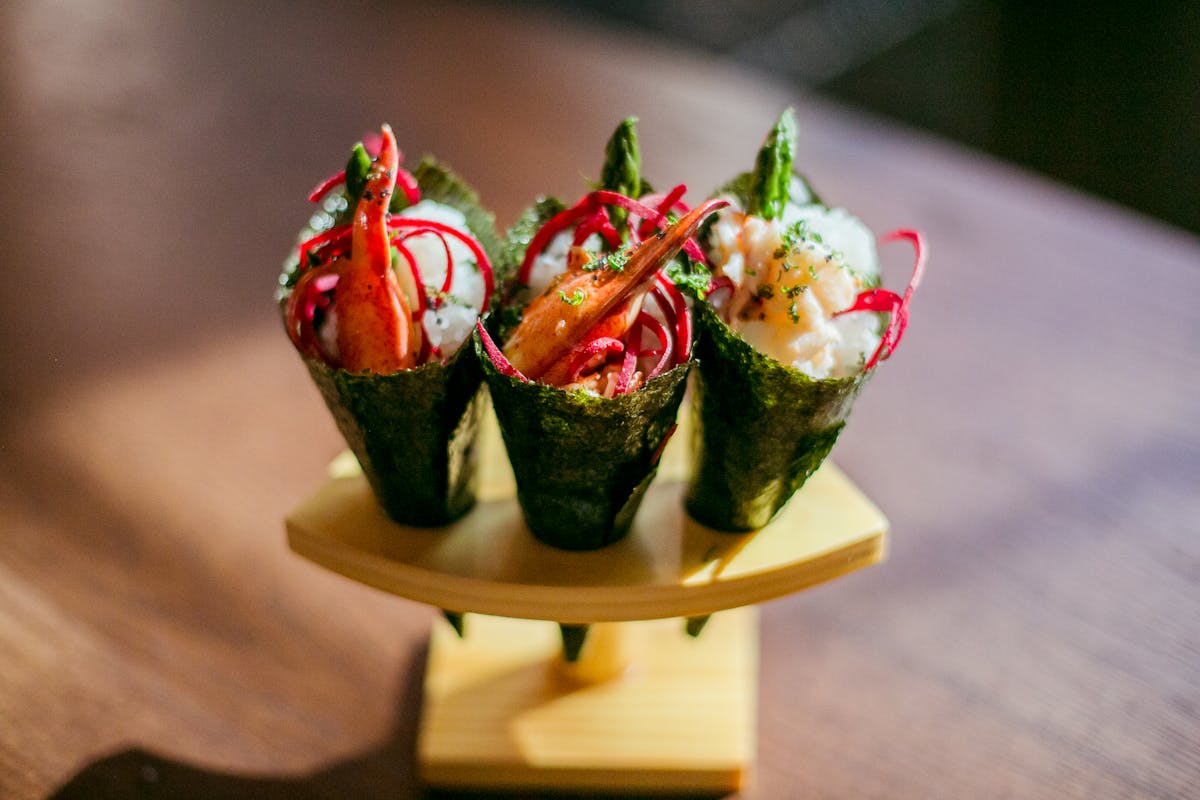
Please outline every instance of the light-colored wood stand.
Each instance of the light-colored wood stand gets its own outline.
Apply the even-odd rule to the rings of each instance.
[[[757,615],[754,606],[716,614],[699,638],[688,637],[679,619],[600,624],[589,635],[578,663],[562,662],[558,628],[554,623],[487,616],[471,617],[465,638],[460,640],[448,624],[437,624],[431,642],[418,753],[424,781],[435,786],[511,789],[537,788],[614,791],[723,791],[739,787],[753,758],[756,711]],[[624,666],[606,679],[588,674],[596,658],[602,676],[614,666]],[[607,638],[615,633],[626,642],[614,643]]]
[[[290,514],[286,523],[291,549],[321,565],[368,585],[458,613],[469,613],[463,639],[440,620],[432,634],[417,758],[425,782],[437,787],[662,792],[735,790],[742,784],[753,759],[757,695],[757,603],[799,591],[879,561],[885,553],[887,520],[832,463],[821,468],[769,526],[750,534],[718,533],[689,520],[682,507],[684,457],[676,436],[627,538],[603,550],[581,553],[559,551],[535,540],[524,527],[497,430],[484,426],[485,455],[479,506],[454,525],[434,530],[399,527],[382,513],[351,456],[334,462],[329,481]],[[578,661],[568,664],[562,660],[558,624],[592,624]],[[698,637],[687,636],[683,619],[714,615]]]

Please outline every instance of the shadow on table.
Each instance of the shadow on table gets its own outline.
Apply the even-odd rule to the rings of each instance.
[[[396,726],[389,738],[377,749],[309,774],[294,776],[260,776],[228,774],[172,760],[140,748],[124,750],[87,765],[51,796],[48,800],[150,800],[157,797],[178,800],[329,800],[344,798],[421,798],[425,800],[449,800],[453,798],[476,798],[480,800],[532,800],[540,795],[529,793],[460,792],[425,790],[417,779],[415,761],[417,727],[428,645],[418,650],[407,667],[403,684],[406,688],[398,703]],[[607,800],[607,795],[588,795],[589,800]],[[553,797],[585,797],[581,795],[557,794]],[[710,794],[698,798],[716,798]]]
[[[172,760],[140,748],[125,749],[88,765],[51,796],[51,800],[143,800],[154,798],[189,800],[220,798],[231,800],[308,800],[342,798],[416,798],[425,796],[416,778],[415,744],[427,650],[427,645],[416,650],[404,671],[402,685],[406,688],[397,701],[395,726],[387,739],[375,749],[311,773],[292,776],[262,776],[230,774]]]

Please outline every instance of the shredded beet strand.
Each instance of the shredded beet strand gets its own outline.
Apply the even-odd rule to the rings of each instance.
[[[426,333],[423,327],[423,317],[425,309],[428,308],[428,299],[422,277],[414,255],[404,242],[403,238],[397,237],[390,242],[394,246],[408,264],[416,289],[415,307],[412,311],[412,316],[422,327],[422,334]]]
[[[614,395],[621,395],[629,392],[636,366],[638,354],[631,348],[626,348],[621,370],[618,376],[617,382],[614,388]],[[635,325],[634,328],[637,329],[640,327]]]
[[[475,324],[480,335],[486,353],[498,371],[503,375],[517,379],[527,384],[531,381],[511,364],[486,330],[480,320]]]
[[[518,280],[528,286],[530,271],[534,260],[545,248],[557,234],[578,223],[590,213],[594,205],[586,197],[581,202],[553,216],[537,231],[527,247],[525,255],[518,273]]]
[[[331,176],[316,186],[310,193],[308,197],[308,202],[316,202],[335,186],[342,184],[345,180],[345,171],[343,170]]]
[[[574,350],[568,371],[571,383],[577,381],[582,373],[595,358],[603,355],[606,359],[609,354],[622,353],[626,350],[626,345],[617,338],[601,336],[581,344]]]
[[[879,313],[890,313],[891,317],[878,346],[863,368],[871,370],[879,361],[888,359],[899,345],[907,326],[908,318],[908,305],[923,275],[927,252],[923,234],[915,229],[897,229],[880,237],[880,243],[886,243],[902,239],[910,242],[914,250],[914,264],[910,279],[902,297],[894,292],[883,289],[870,289],[860,293],[852,306],[836,313],[834,317],[851,312],[868,311]]]
[[[448,225],[436,221],[404,217],[392,217],[388,222],[389,227],[396,228],[426,228],[453,237],[464,243],[472,252],[476,260],[476,264],[484,280],[484,297],[480,311],[480,315],[487,311],[494,288],[494,273],[489,259],[479,243],[473,236]]]
[[[420,201],[421,195],[418,183],[414,176],[409,172],[402,168],[397,168],[397,185],[404,193],[409,205],[413,205]]]
[[[690,210],[685,204],[679,202],[686,191],[686,184],[679,184],[665,195],[652,195],[642,198],[642,201],[648,205],[653,204],[655,209],[664,216],[677,207],[685,214]],[[651,221],[643,219],[638,230],[639,237],[645,238],[653,233],[654,225]]]
[[[660,346],[657,352],[661,353],[657,362],[647,373],[647,378],[652,378],[663,372],[671,361],[674,349],[672,346],[671,337],[667,329],[658,319],[644,311],[639,313],[638,322],[641,329],[648,330],[657,338]],[[653,355],[655,351],[651,350],[642,350],[640,355]]]

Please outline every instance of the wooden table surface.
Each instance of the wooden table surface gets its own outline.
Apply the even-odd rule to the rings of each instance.
[[[4,262],[0,308],[0,797],[419,797],[412,747],[431,610],[326,572],[287,551],[281,517],[317,486],[341,441],[276,319],[271,294],[278,266],[307,210],[302,196],[366,129],[388,119],[409,154],[434,151],[472,180],[505,225],[540,191],[572,196],[598,171],[602,144],[621,116],[640,115],[646,173],[661,185],[685,180],[699,195],[746,166],[782,106],[796,104],[800,120],[799,163],[828,199],[853,209],[874,227],[923,227],[932,253],[905,344],[865,391],[834,458],[893,520],[891,557],[883,565],[763,606],[759,762],[745,797],[1186,797],[1200,791],[1200,250],[1196,239],[938,141],[798,94],[757,74],[644,39],[498,5],[182,3],[26,3],[0,7],[0,234]]]

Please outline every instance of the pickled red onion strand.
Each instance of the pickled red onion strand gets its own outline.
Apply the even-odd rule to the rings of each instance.
[[[673,304],[673,323],[676,339],[676,345],[679,362],[686,362],[690,357],[692,338],[692,322],[691,313],[683,294],[665,274],[660,271],[656,278],[657,283],[663,294]]]
[[[587,195],[605,204],[619,207],[639,216],[644,220],[650,219],[656,227],[661,228],[670,224],[666,216],[638,201],[616,192],[605,190],[597,190]],[[683,249],[686,254],[694,260],[702,262],[705,260],[702,252],[694,237],[689,237],[685,243]]]
[[[901,298],[892,291],[884,289],[871,289],[860,293],[856,298],[854,304],[848,308],[834,313],[835,318],[851,312],[868,311],[878,313],[891,313],[891,318],[878,345],[864,366],[864,371],[872,368],[883,358],[887,358],[883,351],[887,350],[889,355],[894,348],[893,339],[898,310],[902,302]]]
[[[376,132],[372,131],[367,133],[362,140],[363,147],[367,154],[373,158],[378,156],[382,146],[382,137]],[[398,163],[402,163],[404,158],[402,151],[397,149],[397,159]]]
[[[303,270],[308,268],[308,256],[311,251],[324,245],[337,242],[351,234],[351,227],[349,223],[336,226],[313,236],[298,245],[300,260],[299,268]]]
[[[480,314],[485,313],[488,308],[494,288],[494,275],[490,260],[477,240],[473,236],[449,225],[434,221],[407,217],[392,217],[388,222],[389,227],[398,228],[413,228],[426,227],[454,237],[465,244],[472,252],[476,260],[476,265],[485,283],[483,300]]]
[[[620,193],[604,190],[598,190],[587,194],[580,201],[550,218],[535,234],[528,245],[517,276],[521,284],[528,285],[533,262],[555,236],[565,230],[572,224],[588,217],[595,208],[605,205],[613,205],[624,209],[656,227],[661,228],[670,221],[662,213]],[[684,252],[694,260],[704,262],[704,256],[694,237],[689,237],[683,248]],[[610,239],[605,239],[615,248],[620,245],[614,245]]]
[[[914,265],[910,279],[902,297],[891,291],[883,289],[869,289],[857,295],[854,304],[848,308],[835,313],[835,317],[858,311],[870,311],[878,313],[890,313],[891,317],[878,346],[864,366],[864,370],[871,369],[881,360],[885,360],[893,354],[903,337],[908,321],[908,305],[923,274],[927,251],[923,233],[913,229],[897,229],[880,237],[880,244],[902,239],[910,241],[914,249]]]
[[[666,287],[671,285],[669,280],[661,272],[656,275],[656,283],[649,294],[654,300],[666,322],[669,329],[675,331],[675,351],[673,355],[677,357],[681,355],[679,337],[680,329],[676,309],[672,300],[668,295]],[[685,354],[681,360],[686,360]]]
[[[307,272],[297,281],[288,298],[285,314],[286,325],[289,336],[295,346],[303,355],[323,361],[331,366],[335,366],[321,347],[313,327],[315,303],[312,298],[314,291],[325,292],[336,286],[338,275],[325,265]],[[321,281],[321,288],[314,285]]]
[[[597,207],[593,213],[577,226],[572,242],[574,246],[582,245],[591,234],[595,233],[601,236],[612,250],[618,249],[621,244],[620,236],[613,225],[604,207]]]
[[[519,282],[525,285],[529,285],[529,276],[535,257],[540,254],[555,236],[568,228],[590,212],[594,205],[586,197],[581,202],[552,216],[534,235],[526,249],[525,255],[517,275]]]
[[[664,195],[650,195],[640,198],[642,202],[653,206],[660,214],[665,215],[678,206],[683,213],[687,213],[690,209],[684,204],[679,202],[686,191],[686,184],[680,184]],[[647,220],[643,219],[638,229],[639,236],[644,238],[653,232],[653,224]]]
[[[653,467],[657,465],[668,443],[678,428],[678,423],[672,425],[666,432],[662,440],[651,455],[650,466]]]
[[[612,223],[607,210],[601,208],[598,232],[612,251],[620,249],[622,242],[620,235],[615,228]]]
[[[604,239],[610,249],[617,251],[620,247],[620,235],[617,231],[617,229],[612,227],[612,222],[606,211],[603,219],[601,219],[599,233]]]
[[[656,281],[654,287],[649,291],[649,296],[653,298],[660,311],[667,320],[668,324],[674,326],[675,322],[674,315],[674,307],[667,296],[662,283],[663,277],[661,273],[656,275]]]
[[[727,289],[733,292],[736,288],[732,280],[727,275],[720,275],[711,279],[706,292],[706,296],[718,291]]]
[[[626,344],[617,338],[601,336],[583,343],[576,347],[568,369],[570,383],[576,382],[583,371],[591,360],[601,354],[623,353],[626,349]]]
[[[640,328],[647,329],[658,338],[661,350],[661,354],[658,361],[647,373],[647,379],[652,378],[660,374],[671,360],[674,350],[669,332],[661,322],[651,315],[644,311],[639,313],[638,320]],[[651,351],[642,350],[640,355],[652,355]],[[641,335],[640,329],[637,335]]]
[[[860,311],[867,311],[879,313],[889,313],[896,309],[902,301],[901,297],[894,292],[886,289],[872,288],[858,294],[853,305],[845,309],[834,313],[835,317],[848,313]]]
[[[927,258],[927,245],[922,232],[914,229],[898,229],[890,232],[881,237],[881,244],[902,239],[910,241],[914,249],[914,265],[912,274],[903,296],[906,304],[922,278]]]
[[[316,202],[330,190],[337,185],[344,183],[345,179],[345,171],[343,170],[326,179],[316,186],[310,193],[308,197],[308,202]]]
[[[927,250],[923,235],[920,231],[913,229],[898,229],[881,236],[881,244],[902,239],[909,241],[914,248],[914,263],[912,272],[903,296],[893,314],[884,338],[887,343],[887,348],[880,360],[888,359],[899,345],[907,328],[908,318],[908,305],[922,277],[927,256]]]
[[[587,217],[576,226],[572,239],[572,246],[581,246],[592,233],[595,233],[599,225],[599,215],[598,210]]]
[[[482,321],[478,319],[476,326],[481,338],[485,351],[495,368],[503,375],[520,380],[526,384],[531,381],[511,364],[483,326]]]
[[[635,370],[638,356],[635,349],[626,347],[621,370],[618,376],[616,384],[614,388],[614,395],[620,395],[628,393]],[[635,323],[634,330],[639,327]],[[640,336],[640,329],[638,333]]]
[[[339,276],[336,272],[332,272],[325,274],[320,274],[312,279],[313,290],[323,294],[332,291],[336,286],[338,282]]]
[[[438,238],[442,245],[446,258],[446,275],[439,292],[444,296],[450,292],[454,273],[453,266],[453,257],[447,240],[444,234],[432,228],[418,228],[401,237],[405,240],[410,237],[431,234]],[[443,297],[438,297],[432,307],[438,308],[442,305]]]
[[[405,244],[402,237],[397,237],[391,240],[392,246],[396,248],[407,263],[416,288],[415,307],[412,311],[412,318],[422,326],[422,333],[424,334],[423,322],[424,310],[428,308],[428,298],[415,256]]]
[[[416,295],[414,307],[410,312],[413,322],[421,331],[421,345],[418,351],[416,361],[418,365],[426,363],[430,355],[430,349],[428,332],[424,325],[424,311],[427,307],[427,295],[414,256],[401,237],[395,237],[390,240],[391,246],[395,247],[400,254],[408,264],[415,288]]]
[[[402,168],[397,168],[397,185],[404,193],[409,205],[414,205],[421,200],[421,192],[416,178],[409,172]]]

